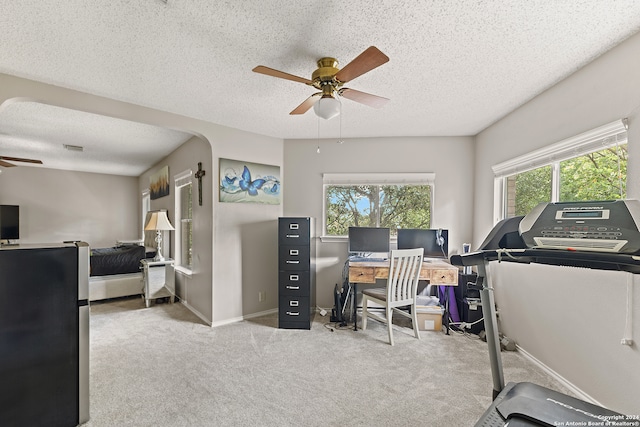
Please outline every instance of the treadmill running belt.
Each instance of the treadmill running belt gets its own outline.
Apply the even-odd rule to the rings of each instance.
[[[587,425],[609,420],[617,420],[624,419],[623,415],[564,394],[546,388],[532,383],[523,382],[521,383],[509,383],[498,396],[490,407],[476,424],[477,427],[510,426],[508,427],[525,426]]]

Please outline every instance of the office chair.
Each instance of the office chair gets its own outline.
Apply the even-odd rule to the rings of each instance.
[[[423,257],[423,248],[416,249],[391,250],[389,275],[385,289],[369,289],[363,290],[362,330],[366,330],[368,316],[387,324],[390,345],[394,345],[392,330],[392,316],[394,312],[402,315],[411,319],[415,337],[420,340],[416,310],[416,299],[417,289]],[[385,307],[386,319],[374,313],[368,311],[368,304],[369,300]],[[410,305],[410,312],[398,309]]]

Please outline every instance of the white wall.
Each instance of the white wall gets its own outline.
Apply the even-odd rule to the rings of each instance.
[[[283,205],[267,205],[251,203],[219,203],[219,159],[224,158],[279,166],[283,170],[282,140],[226,128],[218,130],[214,142],[214,195],[214,227],[213,231],[215,248],[214,259],[214,322],[218,324],[234,320],[249,315],[277,309],[278,305],[277,290],[277,218],[282,215]],[[266,292],[266,300],[258,303],[258,292]]]
[[[640,288],[634,284],[635,299],[633,311],[636,346],[620,346],[624,324],[625,303],[627,276],[621,273],[588,271],[546,266],[518,266],[517,270],[506,264],[495,265],[496,302],[501,308],[501,324],[503,331],[536,358],[597,401],[617,411],[636,414],[639,409],[637,391],[640,387],[640,334]],[[493,226],[493,177],[490,166],[621,118],[629,117],[628,147],[629,155],[627,185],[629,198],[638,198],[640,194],[640,73],[640,35],[639,33],[496,123],[477,136],[475,171],[474,242],[478,245]]]
[[[20,243],[50,243],[71,240],[80,240],[88,242],[93,248],[114,246],[117,240],[137,239],[140,234],[138,221],[139,199],[137,193],[137,179],[133,177],[66,171],[35,167],[20,166],[11,168],[3,168],[0,177],[0,204],[20,205]]]
[[[449,253],[462,252],[462,243],[470,241],[472,236],[473,172],[474,147],[472,137],[420,137],[347,139],[344,144],[337,144],[335,140],[320,140],[321,153],[316,152],[317,140],[286,140],[284,146],[284,162],[286,166],[284,177],[284,216],[310,216],[316,218],[317,236],[321,233],[323,208],[323,173],[410,172],[432,172],[436,174],[432,226],[449,229]],[[336,283],[341,283],[342,269],[347,256],[347,242],[336,243],[322,242],[317,241],[317,305],[329,309],[333,304],[333,288]]]
[[[212,222],[213,243],[209,252],[203,250],[201,263],[209,263],[212,270],[211,295],[212,301],[203,302],[203,307],[211,306],[211,312],[201,314],[212,324],[224,323],[248,315],[277,308],[277,255],[273,254],[277,239],[275,234],[269,237],[269,232],[257,233],[255,239],[244,231],[260,224],[275,223],[282,211],[282,205],[271,207],[253,204],[231,205],[218,203],[218,161],[220,157],[274,165],[282,167],[282,140],[228,128],[215,124],[105,98],[0,73],[0,106],[15,99],[28,99],[62,107],[190,132],[211,144],[210,159],[192,159],[192,164],[197,167],[197,160],[211,166],[206,172],[212,181],[203,191],[203,199],[209,204],[203,207],[205,214]],[[258,290],[268,289],[267,301],[257,304]],[[243,257],[245,249],[257,255],[249,263]],[[139,212],[139,194],[136,194],[136,212]],[[135,231],[139,227],[136,214]],[[157,205],[166,203],[161,198]],[[140,190],[135,183],[136,193]]]
[[[141,175],[139,191],[148,188],[150,176],[160,167],[168,165],[171,184],[174,175],[190,168],[195,174],[198,161],[202,161],[205,174],[203,181],[203,206],[197,206],[198,183],[195,179],[193,188],[195,200],[193,226],[195,259],[191,276],[177,275],[177,290],[187,306],[208,322],[215,325],[227,323],[260,313],[277,309],[277,219],[281,214],[283,205],[266,205],[251,203],[219,203],[219,158],[225,158],[282,166],[282,140],[275,139],[226,128],[219,128],[215,132],[216,149],[213,155],[211,145],[200,138],[194,138]],[[175,196],[173,187],[170,195],[151,201],[151,209],[166,209],[174,220]],[[165,249],[165,255],[175,253],[175,233],[170,233],[170,253]],[[265,292],[267,298],[259,303],[258,292]]]
[[[204,319],[210,323],[213,310],[212,267],[209,257],[212,251],[212,223],[211,210],[212,202],[211,197],[203,197],[203,206],[198,205],[198,180],[192,175],[194,203],[192,211],[193,243],[192,249],[194,256],[191,274],[176,273],[176,292],[182,302]],[[193,137],[169,155],[140,176],[138,180],[138,188],[139,200],[143,191],[149,189],[151,175],[155,173],[161,167],[168,166],[170,188],[169,195],[151,201],[151,210],[166,209],[168,217],[175,228],[178,229],[175,212],[175,201],[176,193],[174,176],[190,169],[194,175],[197,171],[197,162],[201,162],[205,175],[202,180],[202,188],[210,189],[214,180],[211,173],[206,174],[212,170],[211,155],[211,147],[209,143],[198,137]],[[176,232],[165,232],[163,243],[163,253],[165,257],[176,258]]]

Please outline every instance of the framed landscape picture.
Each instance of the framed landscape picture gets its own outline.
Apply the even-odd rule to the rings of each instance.
[[[221,158],[219,163],[220,177],[219,196],[220,202],[237,203],[256,203],[278,205],[281,203],[281,197],[280,166],[269,165],[226,159]]]
[[[160,198],[169,195],[169,166],[165,166],[150,176],[150,197],[152,200]]]

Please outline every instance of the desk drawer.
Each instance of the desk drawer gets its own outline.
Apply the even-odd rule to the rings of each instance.
[[[279,295],[300,296],[310,296],[310,276],[309,271],[279,271]]]
[[[308,245],[310,241],[310,222],[309,218],[279,218],[279,241],[280,245]]]
[[[375,283],[375,279],[374,275],[375,273],[373,268],[367,267],[360,267],[351,266],[349,269],[349,282],[354,283]]]
[[[457,285],[458,279],[458,271],[450,269],[435,269],[430,271],[430,276],[429,283],[435,285],[442,284]]]
[[[310,249],[308,245],[306,246],[279,246],[279,271],[290,270],[310,270]]]
[[[282,322],[309,322],[310,318],[310,312],[309,297],[280,296],[279,301],[279,320]]]

